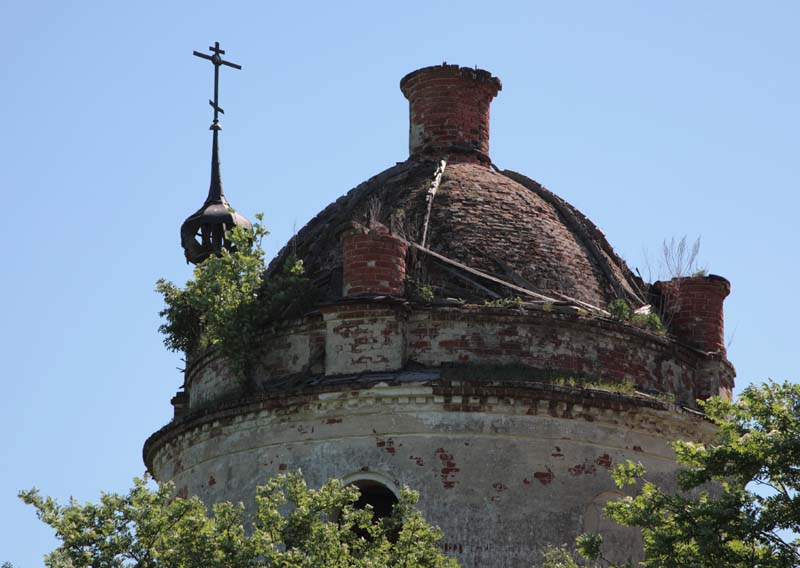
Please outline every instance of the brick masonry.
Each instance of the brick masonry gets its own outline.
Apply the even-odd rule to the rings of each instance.
[[[428,227],[426,247],[476,269],[504,275],[507,279],[521,278],[541,291],[553,290],[601,307],[620,297],[644,304],[643,284],[614,252],[601,231],[573,207],[531,179],[511,171],[498,171],[489,158],[489,105],[502,86],[499,80],[486,71],[444,64],[414,71],[401,80],[401,90],[409,101],[410,158],[370,178],[335,201],[309,222],[271,264],[271,271],[280,268],[289,254],[297,254],[329,300],[341,299],[344,255],[338,239],[341,228],[355,221],[363,223],[376,221],[394,227],[392,220],[402,218],[402,232],[408,240],[421,242],[423,227]],[[433,285],[442,295],[470,299],[483,299],[485,295],[437,266],[421,266]],[[447,163],[434,196],[429,192],[441,159]],[[409,271],[427,263],[419,257],[409,264]],[[376,215],[374,204],[381,205]]]
[[[357,225],[344,231],[341,236],[343,247],[343,279],[342,292],[345,297],[365,295],[380,295],[403,296],[406,276],[406,259],[407,247],[404,241],[389,233],[388,229],[381,225],[374,225],[369,228]]]
[[[669,329],[681,341],[705,351],[725,354],[723,302],[730,293],[731,286],[728,280],[719,276],[718,275],[676,278],[669,281],[656,283],[655,288],[660,295]]]
[[[407,75],[401,80],[400,89],[408,100],[410,109],[409,149],[410,155],[450,153],[457,148],[476,150],[480,155],[489,157],[489,125],[490,103],[502,87],[501,82],[487,71],[444,64],[420,69]]]
[[[258,380],[265,389],[290,377],[323,375],[331,377],[412,369],[469,368],[478,369],[487,381],[493,379],[486,368],[514,370],[516,380],[535,381],[556,377],[631,382],[644,393],[667,393],[684,405],[694,408],[696,399],[716,395],[730,397],[735,371],[723,356],[706,354],[666,337],[606,319],[537,309],[521,311],[478,306],[444,307],[413,305],[398,300],[361,298],[325,306],[294,328],[265,338]],[[186,383],[192,409],[229,395],[238,387],[227,378],[224,367],[218,359],[210,358],[193,368]]]

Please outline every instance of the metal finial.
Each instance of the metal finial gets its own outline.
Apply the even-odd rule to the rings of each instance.
[[[219,130],[220,128],[218,117],[219,113],[224,114],[224,110],[219,105],[219,68],[223,65],[231,67],[238,70],[242,70],[242,66],[222,59],[221,55],[225,54],[224,50],[220,48],[219,42],[215,42],[214,46],[209,47],[213,54],[209,55],[197,51],[193,51],[193,55],[211,61],[214,66],[214,99],[208,101],[214,110],[214,115],[213,122],[210,128],[212,130]]]
[[[219,132],[221,128],[218,115],[225,112],[219,105],[219,67],[224,65],[237,69],[241,69],[240,65],[221,59],[226,52],[220,48],[219,41],[211,48],[212,56],[194,51],[195,56],[211,61],[214,66],[214,99],[208,102],[214,110],[213,122],[210,128],[213,132],[212,141],[211,176],[208,196],[202,207],[186,219],[181,227],[181,241],[187,261],[198,264],[213,254],[220,255],[223,247],[230,250],[232,246],[227,237],[227,232],[234,227],[239,226],[252,231],[252,226],[249,220],[232,209],[223,192],[220,170],[219,149]]]

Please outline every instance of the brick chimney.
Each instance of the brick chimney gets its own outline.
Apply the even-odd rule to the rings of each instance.
[[[401,91],[408,100],[410,109],[409,144],[410,155],[431,155],[435,157],[457,153],[478,157],[480,161],[489,162],[489,110],[491,101],[502,88],[501,82],[487,71],[445,64],[423,68],[406,75],[400,82]]]
[[[340,234],[343,245],[343,296],[347,297],[376,295],[403,296],[406,273],[406,258],[407,246],[404,241],[390,233],[389,229],[379,223],[373,223],[367,227],[354,223]]]
[[[725,354],[723,302],[730,292],[730,282],[721,276],[711,275],[705,276],[675,278],[666,282],[656,282],[655,287],[660,296],[669,331],[680,341],[705,351]]]

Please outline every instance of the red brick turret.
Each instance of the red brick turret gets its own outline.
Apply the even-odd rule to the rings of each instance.
[[[344,251],[342,296],[349,297],[364,295],[379,295],[402,296],[404,292],[404,285],[406,274],[406,257],[407,247],[404,241],[390,233],[384,225],[374,224],[368,228],[355,224],[341,234]]]
[[[730,282],[725,278],[715,275],[707,276],[675,278],[666,282],[659,282],[655,285],[661,296],[669,331],[682,342],[705,351],[725,353],[723,301],[730,294]]]
[[[409,151],[411,155],[424,154],[438,156],[460,152],[472,156],[478,156],[487,162],[489,151],[489,108],[492,100],[502,88],[501,82],[487,71],[445,64],[423,68],[406,75],[400,82],[401,90],[410,103]]]

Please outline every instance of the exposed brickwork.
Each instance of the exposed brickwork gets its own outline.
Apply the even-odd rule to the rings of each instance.
[[[411,155],[425,154],[437,157],[452,153],[456,149],[475,150],[487,158],[489,153],[489,110],[491,101],[502,87],[500,81],[487,71],[444,64],[417,70],[407,75],[401,80],[400,87],[410,106],[409,150]]]
[[[256,378],[265,388],[279,388],[302,377],[336,376],[407,369],[442,369],[447,376],[508,383],[547,380],[554,376],[633,382],[642,392],[669,393],[680,403],[693,407],[696,399],[717,395],[730,398],[735,370],[722,354],[706,355],[671,339],[608,320],[530,309],[526,313],[476,306],[464,306],[455,308],[410,306],[388,299],[381,301],[364,299],[321,307],[321,314],[310,316],[292,332],[286,331],[264,337],[265,350]],[[234,394],[240,383],[231,379],[221,361],[213,358],[196,367],[186,381],[192,410]],[[483,412],[486,401],[465,391],[464,396],[447,401],[450,411]]]
[[[454,365],[468,375],[485,380],[511,380],[500,375],[499,365],[523,368],[516,380],[533,380],[550,376],[569,377],[585,377],[610,381],[630,381],[642,391],[672,393],[680,403],[692,406],[703,392],[719,393],[721,386],[732,383],[732,368],[717,365],[715,372],[704,372],[706,359],[701,355],[687,348],[678,348],[673,341],[608,321],[535,311],[523,315],[501,310],[474,308],[443,308],[432,310],[416,310],[406,317],[407,359],[426,366]],[[459,401],[458,408],[464,412],[472,405],[479,411],[482,407]]]
[[[670,332],[683,342],[705,351],[725,353],[723,302],[730,292],[730,282],[721,276],[712,275],[708,276],[676,278],[669,281],[656,283],[655,288],[660,294]]]
[[[348,297],[367,295],[403,296],[406,273],[406,257],[407,247],[404,241],[389,232],[386,227],[374,225],[369,228],[357,226],[348,229],[341,234],[343,245],[343,281],[342,288],[343,296]]]
[[[474,268],[503,276],[506,280],[518,283],[520,278],[540,291],[556,291],[603,308],[619,296],[641,306],[643,284],[614,252],[601,231],[581,213],[531,179],[510,171],[499,172],[487,165],[489,146],[489,103],[501,87],[500,81],[483,71],[449,65],[424,68],[405,77],[400,86],[410,102],[412,157],[365,181],[332,204],[311,220],[269,266],[271,271],[283,266],[287,255],[296,253],[304,262],[307,272],[331,301],[342,297],[343,252],[337,237],[342,228],[353,221],[365,223],[377,202],[381,206],[377,221],[396,228],[391,219],[402,218],[400,225],[406,239],[421,243],[423,227],[428,220],[427,246],[432,250]],[[419,255],[409,267],[410,272],[420,269],[440,296],[483,299],[485,293]],[[440,157],[449,157],[434,198],[430,200],[429,191]]]
[[[474,164],[452,164],[445,170],[432,211],[429,234],[431,248],[451,258],[457,259],[469,266],[491,273],[502,273],[495,259],[502,261],[533,286],[543,290],[555,290],[603,307],[616,294],[591,254],[574,232],[569,229],[556,209],[538,195],[505,176]]]
[[[405,349],[404,327],[394,307],[380,304],[352,303],[322,307],[326,327],[325,360],[325,375],[331,375],[396,370],[402,368]]]
[[[287,328],[265,335],[261,341],[259,368],[266,370],[271,380],[306,374],[321,374],[324,370],[326,327],[320,315],[287,323]],[[238,394],[242,385],[240,381],[234,379],[230,370],[223,359],[216,352],[212,351],[192,362],[185,374],[185,383],[186,393],[181,400],[187,407],[179,409],[176,405],[175,417],[178,417],[189,410],[207,406],[212,402]]]
[[[585,238],[578,235],[565,221],[561,213],[538,193],[503,174],[477,164],[465,163],[449,163],[445,170],[431,209],[428,236],[428,248],[474,268],[487,272],[503,274],[499,260],[532,285],[542,290],[555,290],[602,307],[618,297],[617,290],[635,288],[643,285],[633,277],[624,262],[614,255],[604,260],[613,268],[605,272],[585,242],[590,239],[601,251],[612,251],[602,234],[592,225]],[[342,228],[355,219],[365,221],[373,198],[381,203],[381,222],[390,226],[390,215],[402,210],[407,239],[419,242],[427,210],[426,196],[436,165],[425,161],[406,163],[391,169],[360,186],[330,206],[301,230],[285,255],[296,249],[297,255],[304,260],[309,276],[319,283],[331,300],[340,297],[342,288],[343,248],[337,237]],[[451,274],[433,267],[428,270],[430,284],[447,291],[460,285],[462,290],[442,294],[468,299],[481,296]],[[283,266],[279,256],[271,266]],[[576,213],[576,221],[586,224],[581,216]],[[417,263],[429,260],[417,255]]]

